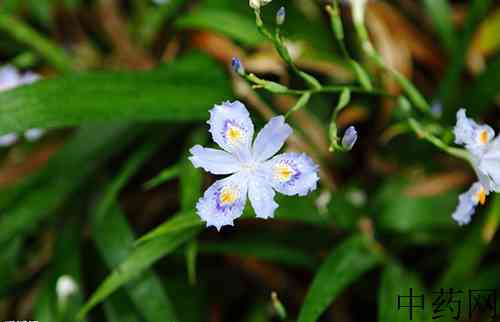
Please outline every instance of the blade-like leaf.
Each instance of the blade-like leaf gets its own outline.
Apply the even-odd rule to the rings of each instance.
[[[137,313],[133,311],[133,305],[127,297],[123,292],[117,291],[111,296],[103,303],[104,311],[106,317],[106,321],[111,322],[139,322],[141,321]]]
[[[111,269],[118,267],[121,262],[126,261],[132,251],[134,242],[133,238],[133,234],[124,216],[116,204],[112,203],[111,207],[107,210],[103,217],[94,219],[93,227],[93,237],[103,258]],[[138,279],[126,285],[126,290],[136,307],[146,321],[152,322],[164,318],[168,320],[175,320],[175,314],[168,295],[162,287],[160,280],[152,271],[145,271]],[[144,300],[145,296],[148,296],[148,301]]]
[[[454,112],[458,108],[457,104],[459,97],[460,78],[465,64],[465,59],[470,43],[473,34],[478,24],[488,11],[488,10],[492,3],[492,0],[472,0],[470,4],[465,24],[461,33],[460,32],[461,37],[457,42],[446,73],[439,87],[439,96],[444,108],[444,117],[450,120],[454,118]]]
[[[389,263],[383,271],[381,284],[378,296],[379,296],[379,304],[378,321],[383,322],[387,321],[396,322],[405,322],[409,320],[409,311],[405,309],[398,310],[398,296],[408,296],[410,290],[411,288],[416,297],[415,301],[418,301],[418,296],[423,295],[425,296],[425,291],[417,275],[407,271],[397,263]],[[417,308],[416,307],[412,313],[412,321],[425,321],[423,318],[424,311]]]
[[[361,275],[373,268],[381,261],[381,255],[372,249],[369,249],[369,241],[363,236],[355,236],[344,242],[337,248],[333,250],[320,267],[309,289],[302,307],[299,314],[298,322],[312,322],[317,321],[320,316],[344,289]]]
[[[483,216],[480,220],[470,227],[467,233],[461,237],[457,246],[449,251],[450,257],[450,261],[443,275],[438,283],[438,287],[448,287],[451,285],[455,286],[463,284],[469,280],[476,272],[480,265],[482,259],[488,250],[489,239],[485,239],[483,233],[485,225],[489,223],[488,219],[492,216],[497,216],[500,210],[500,199],[495,197],[490,204],[486,217]]]
[[[407,182],[401,178],[397,177],[388,181],[382,186],[375,199],[373,210],[379,214],[377,218],[377,225],[382,231],[394,233],[404,234],[406,240],[423,243],[447,238],[443,232],[447,232],[451,233],[457,230],[457,226],[451,218],[451,214],[456,206],[457,198],[457,192],[449,192],[434,196],[416,197],[410,196],[404,192],[409,186]]]
[[[59,235],[55,250],[55,254],[45,278],[37,302],[35,313],[36,319],[48,319],[55,322],[70,321],[75,321],[75,316],[79,308],[83,303],[83,290],[80,275],[81,260],[80,257],[80,223],[72,217],[71,221],[66,223],[61,234]],[[59,297],[62,295],[57,293],[57,282],[63,275],[71,278],[75,282],[77,287],[74,293],[70,295],[64,300]]]
[[[469,107],[468,112],[470,111],[470,116],[478,116],[485,112],[489,104],[493,102],[500,92],[500,55],[497,55],[486,67],[486,68],[478,77],[466,92],[465,92],[462,106]]]
[[[12,37],[19,42],[29,46],[45,57],[46,60],[61,71],[66,72],[73,70],[73,63],[71,59],[58,45],[53,43],[22,20],[10,15],[0,12],[0,31],[8,33]],[[40,6],[36,6],[36,4],[43,4],[45,1],[31,1],[35,5],[30,9],[40,8]],[[39,19],[44,20],[41,16],[49,15],[49,13],[41,13]],[[41,6],[45,8],[49,10],[49,6]],[[34,12],[40,12],[40,10],[34,10]]]
[[[105,190],[103,197],[96,207],[92,217],[92,234],[98,249],[105,261],[111,269],[117,266],[127,258],[134,243],[134,238],[133,233],[126,220],[115,201],[119,192],[123,187],[131,176],[138,170],[141,164],[151,156],[158,144],[157,140],[145,144],[134,153],[129,159],[119,174],[108,186]],[[132,300],[146,321],[155,322],[162,319],[175,320],[174,310],[166,292],[161,286],[159,278],[152,271],[146,271],[138,280],[133,283],[128,284],[126,289]],[[144,301],[145,292],[150,297],[148,301]]]
[[[263,38],[260,34],[255,26],[255,22],[247,17],[231,11],[225,11],[209,8],[202,9],[183,16],[176,20],[176,25],[181,28],[193,28],[214,30],[224,34],[247,45],[256,45],[261,42],[262,42]],[[227,26],[231,26],[231,28],[227,28]]]
[[[208,117],[208,109],[215,103],[231,98],[227,79],[222,70],[209,57],[199,54],[192,54],[179,59],[167,65],[151,71],[131,72],[109,72],[78,74],[36,82],[36,83],[0,93],[0,134],[23,131],[32,128],[48,128],[72,126],[92,121],[131,120],[136,121],[159,120],[170,121],[203,120]]]
[[[148,181],[143,185],[145,189],[151,189],[156,187],[162,184],[179,176],[180,170],[181,168],[179,163],[176,164],[171,166],[165,169],[157,175]]]
[[[34,229],[40,221],[52,214],[65,200],[76,189],[86,180],[91,172],[102,162],[137,135],[137,131],[125,125],[101,124],[82,128],[50,161],[45,170],[23,187],[22,197],[5,211],[0,218],[0,245],[16,236],[20,236]]]
[[[175,250],[179,246],[191,239],[198,233],[200,227],[194,227],[190,226],[189,228],[181,229],[143,243],[132,249],[129,255],[105,280],[94,293],[82,309],[79,315],[82,317],[91,309],[105,299],[117,289],[138,276],[152,265],[158,260]],[[183,217],[175,217],[182,221]]]
[[[451,54],[456,45],[457,38],[453,29],[452,12],[448,0],[423,0],[426,10],[430,17],[439,37],[441,40],[446,50]]]
[[[184,213],[180,213],[174,216],[145,235],[138,239],[137,244],[139,244],[157,239],[170,234],[197,227],[201,227],[202,223],[198,215],[191,211]]]

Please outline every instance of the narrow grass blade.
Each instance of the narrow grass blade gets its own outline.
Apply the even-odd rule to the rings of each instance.
[[[339,247],[334,249],[319,268],[309,289],[304,302],[299,312],[298,322],[312,322],[317,321],[320,316],[345,288],[355,281],[363,274],[375,267],[382,260],[381,255],[368,248],[368,241],[362,236],[355,236],[342,243]]]

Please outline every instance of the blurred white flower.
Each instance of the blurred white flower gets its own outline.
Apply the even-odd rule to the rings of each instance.
[[[39,77],[36,73],[29,72],[22,74],[14,67],[10,65],[5,66],[0,68],[0,91],[3,91],[11,89],[21,85],[32,83],[39,79]]]
[[[38,140],[44,135],[45,131],[45,130],[38,128],[34,128],[27,130],[24,134],[24,135],[27,141],[33,142]]]
[[[0,147],[8,147],[16,143],[18,139],[18,135],[15,133],[10,133],[0,136]]]
[[[260,7],[264,6],[271,2],[273,0],[249,0],[249,5],[252,9],[256,10],[261,8]]]
[[[56,293],[58,298],[62,300],[66,299],[70,296],[74,294],[78,291],[78,286],[76,282],[71,276],[67,275],[62,275],[64,276],[59,277],[56,283]]]
[[[19,86],[32,83],[36,81],[40,78],[37,74],[31,72],[27,72],[22,74],[14,67],[10,65],[5,66],[0,68],[0,91],[4,91],[12,89]],[[8,147],[13,145],[18,141],[19,137],[16,133],[8,133],[0,137],[0,147]],[[44,131],[41,129],[35,129],[37,128],[28,130],[24,133],[25,138],[29,141],[35,141],[39,139],[43,135]]]

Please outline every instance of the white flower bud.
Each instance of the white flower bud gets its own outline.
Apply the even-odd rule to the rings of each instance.
[[[257,10],[271,2],[273,0],[249,0],[249,5],[252,9]]]
[[[63,300],[64,301],[65,300],[70,296],[74,294],[78,291],[78,286],[76,282],[71,276],[67,275],[62,275],[64,276],[59,277],[56,283],[56,293],[59,299]]]

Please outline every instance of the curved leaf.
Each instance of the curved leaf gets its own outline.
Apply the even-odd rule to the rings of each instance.
[[[120,287],[137,277],[157,261],[171,252],[184,243],[192,239],[199,232],[199,227],[192,227],[169,233],[143,243],[132,249],[128,257],[106,278],[81,310],[78,316],[82,317],[91,309],[105,299]]]
[[[151,71],[99,72],[72,75],[40,81],[33,84],[0,93],[0,134],[23,131],[32,128],[49,128],[73,126],[92,121],[112,120],[133,121],[149,121],[153,120],[176,121],[204,120],[208,118],[208,110],[215,103],[231,98],[228,81],[223,71],[209,57],[199,54],[193,54],[183,57],[167,65]]]
[[[389,321],[394,322],[405,322],[409,320],[409,310],[397,310],[397,304],[398,296],[408,296],[409,289],[412,288],[416,297],[425,294],[425,291],[417,275],[407,271],[397,263],[389,263],[383,271],[381,284],[379,292],[379,304],[378,321],[383,322]],[[413,313],[412,320],[415,321],[425,321],[423,315],[426,313],[416,308]]]
[[[320,316],[335,299],[348,285],[356,280],[359,276],[373,268],[381,259],[381,255],[368,248],[367,240],[362,236],[357,235],[344,242],[337,248],[333,250],[321,266],[318,271],[307,294],[303,305],[299,314],[298,322],[315,322]]]
[[[132,176],[139,170],[141,165],[151,156],[159,144],[158,136],[154,136],[155,140],[149,140],[130,157],[119,173],[105,189],[103,196],[92,213],[92,236],[103,259],[111,269],[117,266],[126,259],[134,243],[134,235],[125,217],[116,202],[117,197],[119,192]],[[157,321],[162,319],[175,320],[175,314],[169,296],[162,287],[158,277],[153,271],[146,271],[136,282],[127,285],[126,290],[135,305],[146,321]],[[151,297],[148,301],[143,301],[145,293]]]

